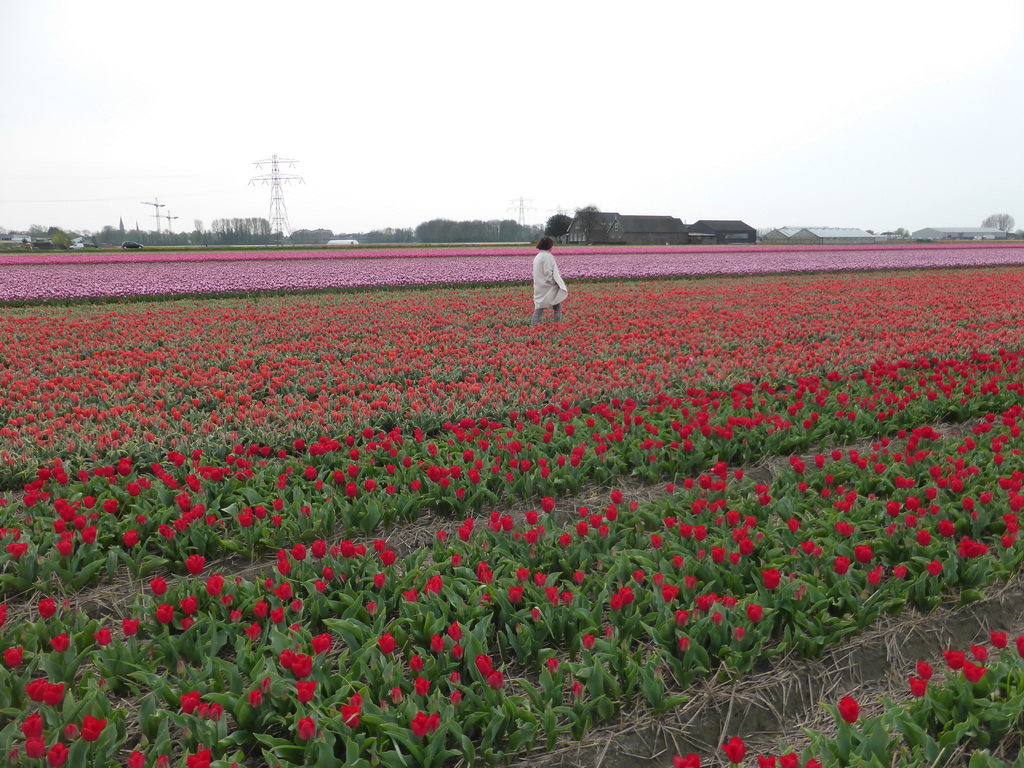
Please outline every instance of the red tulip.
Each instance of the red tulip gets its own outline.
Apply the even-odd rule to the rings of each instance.
[[[868,563],[873,559],[874,555],[872,548],[868,545],[857,545],[854,549],[855,559],[860,563]]]
[[[25,748],[26,756],[33,759],[43,757],[46,752],[46,747],[44,739],[38,736],[31,736],[26,739]]]
[[[493,669],[492,662],[489,656],[480,653],[475,660],[476,667],[482,676],[486,677]]]
[[[859,705],[852,697],[844,696],[840,701],[838,705],[838,711],[843,720],[848,723],[852,723],[856,722],[859,716]]]
[[[963,671],[964,677],[969,681],[977,684],[988,670],[984,667],[973,663],[969,661],[964,661]]]
[[[348,727],[355,728],[359,726],[362,706],[362,697],[358,694],[353,694],[348,705],[341,705],[341,712],[343,721]]]
[[[42,701],[49,706],[58,706],[62,701],[64,696],[65,686],[64,682],[57,684],[46,684],[42,691]]]
[[[331,635],[327,633],[322,633],[313,637],[311,641],[313,652],[318,655],[330,651],[333,643]]]
[[[83,739],[88,742],[96,741],[101,734],[107,723],[106,719],[98,719],[90,715],[86,715],[83,720],[81,732]]]
[[[436,731],[440,724],[440,716],[436,713],[429,716],[422,712],[417,712],[410,723],[410,727],[416,737],[423,738],[428,734]]]
[[[378,642],[379,649],[385,654],[390,654],[396,649],[396,642],[394,638],[391,634],[387,633],[382,635]]]
[[[744,759],[746,752],[745,742],[739,737],[733,737],[722,745],[722,749],[729,761],[735,764],[739,764]]]
[[[64,765],[68,757],[68,749],[63,743],[57,742],[51,747],[47,753],[47,765],[53,768],[59,768]]]
[[[781,579],[781,573],[775,568],[761,571],[764,584],[767,589],[773,590],[779,586]]]
[[[26,738],[38,737],[42,735],[43,731],[43,722],[42,717],[39,712],[32,712],[20,726],[21,731]]]
[[[186,714],[192,714],[201,703],[201,694],[197,691],[185,693],[180,696],[180,704],[182,711]]]
[[[963,651],[957,651],[945,650],[943,654],[947,662],[948,667],[952,670],[957,670],[962,669],[965,663],[965,655]]]

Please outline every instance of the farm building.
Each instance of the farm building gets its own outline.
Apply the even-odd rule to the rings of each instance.
[[[0,242],[4,242],[28,244],[32,244],[32,237],[28,235],[16,233],[5,233],[0,235]]]
[[[764,242],[794,245],[842,245],[873,244],[878,240],[875,236],[863,230],[855,228],[808,227],[801,228],[790,227],[770,231],[763,239]]]
[[[590,224],[590,232],[586,231],[587,222],[575,217],[562,241],[571,243],[596,242],[613,242],[631,245],[679,245],[688,243],[687,227],[679,218],[667,216],[653,216],[623,215],[616,212],[598,212]]]
[[[702,238],[709,237],[717,244],[756,243],[756,229],[741,221],[735,220],[699,220],[689,226],[689,234],[692,242],[697,236]]]
[[[983,240],[1006,239],[1008,233],[995,228],[926,228],[912,232],[912,237],[916,239],[922,239],[941,240],[945,239],[962,240]]]
[[[596,212],[589,221],[579,216],[574,217],[565,235],[561,236],[560,241],[568,243],[585,243],[589,241],[595,241],[606,240],[605,236],[612,224],[619,214],[614,212]]]
[[[763,242],[770,243],[784,244],[790,242],[792,236],[804,229],[801,227],[784,227],[773,229],[762,237]]]

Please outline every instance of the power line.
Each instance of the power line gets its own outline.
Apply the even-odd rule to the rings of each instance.
[[[63,203],[109,202],[133,200],[138,196],[132,196],[130,197],[106,198],[70,199],[46,200],[0,200],[0,204],[40,204]]]
[[[103,198],[62,199],[8,200],[0,200],[0,204],[56,204],[79,203],[106,202],[119,202],[133,200],[137,199],[137,195],[123,197]],[[234,190],[230,189],[219,189],[221,190],[191,192],[189,191],[176,193],[180,196],[203,197],[230,195]]]
[[[291,235],[286,208],[283,197],[282,184],[287,184],[294,180],[301,184],[305,182],[301,176],[281,173],[280,166],[287,163],[289,167],[294,167],[298,160],[280,158],[274,153],[271,158],[253,162],[253,165],[260,169],[269,164],[271,173],[254,177],[249,181],[250,185],[254,185],[258,181],[271,186],[270,222],[271,232],[279,231],[287,236]]]

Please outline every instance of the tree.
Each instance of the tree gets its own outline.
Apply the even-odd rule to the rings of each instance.
[[[118,244],[124,240],[124,232],[110,225],[105,225],[101,231],[96,236],[96,240],[98,244],[107,245],[113,245]]]
[[[325,244],[336,236],[332,230],[320,228],[315,230],[303,229],[293,230],[290,238],[292,244]]]
[[[596,206],[591,205],[575,209],[575,220],[578,230],[583,234],[585,241],[589,243],[594,235],[599,233],[597,232],[601,222],[601,217],[600,212]]]
[[[905,228],[899,226],[893,233],[895,237],[903,239],[910,237],[909,231]]]
[[[448,242],[447,237],[454,223],[453,221],[445,219],[434,219],[429,221],[420,223],[415,229],[415,236],[422,243],[429,243]]]
[[[382,230],[374,230],[364,233],[356,233],[352,235],[352,239],[356,239],[365,244],[374,243],[411,243],[416,238],[412,228],[399,228],[397,229],[388,227]]]
[[[559,213],[552,216],[547,220],[544,232],[545,235],[556,238],[566,234],[572,222],[572,218],[567,215]]]
[[[1004,213],[989,215],[981,224],[982,227],[992,228],[996,228],[1005,232],[1008,232],[1014,228],[1015,224],[1015,219],[1011,215]]]
[[[54,246],[63,249],[67,249],[71,243],[71,239],[69,235],[61,230],[57,229],[50,234],[51,240]]]
[[[498,230],[496,240],[500,242],[519,242],[531,239],[528,231],[524,232],[524,228],[520,226],[518,222],[512,219],[506,219],[496,223]]]

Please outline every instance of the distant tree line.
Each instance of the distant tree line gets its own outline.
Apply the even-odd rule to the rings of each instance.
[[[334,239],[353,239],[362,244],[405,243],[415,243],[415,235],[412,228],[401,228],[397,229],[389,228],[362,233],[354,232],[336,233],[328,229],[321,229],[314,230],[302,229],[292,231],[290,238],[291,245],[310,245],[325,244]]]
[[[567,232],[574,217],[559,213],[549,218],[544,225],[521,225],[513,219],[460,221],[445,219],[434,219],[420,224],[414,228],[388,228],[366,232],[334,232],[328,229],[297,229],[287,238],[280,232],[272,232],[269,220],[259,217],[214,219],[210,227],[205,229],[201,220],[195,220],[192,231],[172,232],[145,231],[135,228],[104,226],[101,230],[76,232],[52,226],[31,225],[26,233],[34,240],[46,241],[53,248],[68,248],[75,237],[82,237],[100,247],[116,246],[128,239],[147,245],[206,247],[260,245],[322,245],[333,239],[353,239],[362,244],[466,243],[535,242],[542,234],[559,237]],[[598,224],[600,216],[597,206],[587,206],[575,210],[575,217],[582,232],[586,234]],[[1010,234],[1017,223],[1011,215],[1002,213],[987,217],[982,223],[982,227],[995,227]],[[884,234],[907,239],[911,234],[903,227]],[[1017,229],[1015,236],[1024,239],[1024,231]],[[0,226],[0,235],[9,231]]]
[[[479,220],[465,221],[456,221],[445,219],[436,219],[419,224],[415,229],[415,239],[422,243],[473,243],[534,241],[542,234],[543,228],[535,225],[521,225],[512,219],[483,221]]]
[[[48,240],[57,248],[67,248],[73,238],[81,236],[99,247],[117,246],[128,239],[149,246],[183,246],[204,247],[289,244],[296,245],[322,245],[333,239],[356,239],[362,244],[463,243],[534,242],[544,233],[544,227],[537,225],[520,225],[515,220],[463,221],[436,219],[422,223],[414,228],[387,228],[365,232],[334,232],[328,229],[297,229],[287,238],[279,232],[272,232],[270,222],[264,217],[214,219],[210,227],[204,228],[202,220],[195,220],[192,231],[172,232],[165,231],[157,232],[132,228],[105,226],[99,231],[65,231],[57,227],[31,226],[28,233],[34,240]]]

